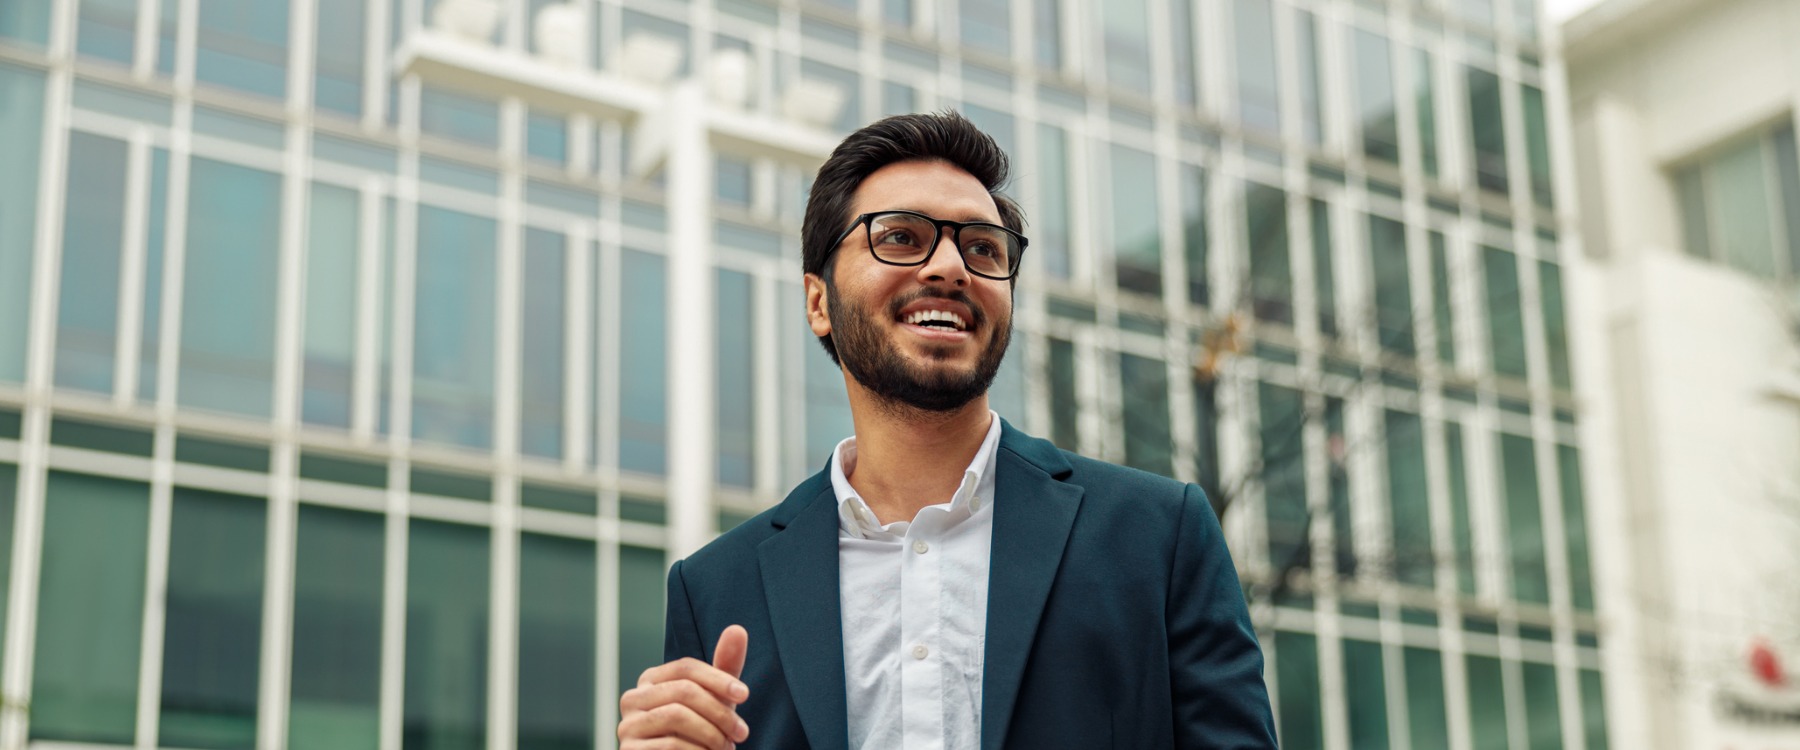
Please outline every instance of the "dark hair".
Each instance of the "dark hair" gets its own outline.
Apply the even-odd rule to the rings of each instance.
[[[1004,227],[1023,232],[1024,216],[1018,205],[1000,191],[1009,179],[1009,158],[996,142],[960,113],[947,111],[937,113],[896,115],[874,122],[847,137],[821,166],[810,191],[801,229],[803,272],[822,276],[829,289],[832,284],[831,263],[837,238],[853,218],[850,213],[855,191],[869,175],[890,164],[909,161],[943,161],[963,170],[982,183],[995,203]],[[820,337],[820,341],[835,363],[839,359],[829,335]]]

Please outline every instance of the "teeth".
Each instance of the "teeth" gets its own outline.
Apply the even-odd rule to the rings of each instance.
[[[921,325],[929,321],[938,321],[951,323],[955,330],[961,331],[967,328],[966,322],[958,315],[950,311],[938,310],[920,310],[905,317],[904,322],[915,325]]]

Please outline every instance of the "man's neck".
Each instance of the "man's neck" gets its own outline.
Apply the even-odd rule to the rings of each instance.
[[[983,444],[992,420],[986,394],[951,412],[931,412],[881,402],[861,388],[852,378],[847,378],[856,440],[856,458],[849,482],[882,524],[912,520],[922,507],[948,501],[962,482],[965,471]]]

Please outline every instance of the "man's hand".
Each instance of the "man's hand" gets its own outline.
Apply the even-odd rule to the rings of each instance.
[[[620,699],[621,721],[617,731],[621,750],[704,748],[708,750],[728,750],[749,737],[749,727],[736,714],[736,707],[749,697],[748,687],[739,680],[747,652],[747,630],[732,624],[720,635],[712,665],[690,657],[653,667],[642,673],[636,687],[624,693]]]

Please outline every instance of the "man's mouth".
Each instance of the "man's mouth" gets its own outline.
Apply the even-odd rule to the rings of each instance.
[[[919,310],[905,316],[902,322],[916,326],[947,331],[967,331],[968,325],[964,318],[956,313],[945,310]]]

